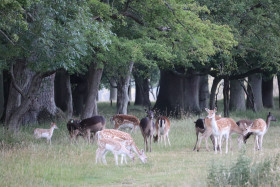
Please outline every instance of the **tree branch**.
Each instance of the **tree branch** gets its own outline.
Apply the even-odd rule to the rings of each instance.
[[[3,36],[13,45],[15,45],[15,43],[3,32],[0,28],[0,34],[1,32]]]
[[[10,71],[12,82],[12,84],[16,90],[20,93],[23,98],[25,97],[25,96],[22,90],[16,82],[14,75],[13,69],[13,65],[11,65],[11,70]]]

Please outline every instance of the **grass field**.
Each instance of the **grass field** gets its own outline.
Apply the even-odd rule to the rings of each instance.
[[[171,128],[170,135],[171,147],[164,147],[163,145],[153,144],[153,152],[146,153],[148,160],[148,164],[142,164],[138,158],[134,164],[128,159],[128,165],[123,165],[115,166],[113,155],[109,153],[106,158],[109,165],[95,164],[95,158],[96,144],[88,145],[81,137],[76,145],[69,142],[69,136],[66,127],[66,122],[56,122],[59,129],[54,131],[51,146],[47,144],[45,139],[41,139],[37,140],[33,138],[33,130],[35,126],[23,127],[17,135],[10,135],[1,127],[0,134],[0,186],[207,186],[207,176],[210,170],[211,165],[216,164],[221,164],[225,166],[229,166],[237,160],[242,153],[238,150],[237,141],[237,135],[233,136],[233,150],[229,154],[215,155],[213,151],[209,152],[205,151],[205,144],[203,141],[200,152],[196,152],[192,151],[196,139],[194,125],[193,121],[199,117],[195,116],[179,120],[171,119]],[[264,138],[263,151],[253,151],[253,138],[250,138],[244,147],[246,156],[253,161],[262,161],[268,158],[274,158],[280,151],[280,145],[279,141],[280,127],[279,122],[272,122],[270,128]],[[234,120],[245,119],[265,118],[269,110],[265,110],[260,113],[246,112],[236,112],[230,114]],[[115,107],[110,107],[108,103],[99,103],[99,113],[107,118],[107,124],[106,128],[112,128],[109,119],[115,112]],[[145,114],[141,107],[130,106],[128,113],[141,118],[145,116]],[[138,147],[142,149],[144,146],[143,138],[139,129],[132,135]],[[270,111],[280,121],[280,113],[278,108]],[[49,124],[40,124],[35,127],[49,128]],[[207,114],[203,113],[202,118]]]

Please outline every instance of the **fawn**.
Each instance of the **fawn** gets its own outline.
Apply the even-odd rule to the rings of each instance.
[[[37,128],[34,130],[34,134],[35,138],[39,139],[40,138],[46,138],[47,140],[48,143],[48,140],[51,145],[51,140],[53,133],[54,129],[58,129],[58,126],[57,128],[56,123],[51,123],[51,125],[50,129],[43,129]]]

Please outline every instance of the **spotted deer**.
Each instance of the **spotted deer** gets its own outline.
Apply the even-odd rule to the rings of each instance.
[[[215,140],[215,154],[217,153],[217,149],[218,141],[219,141],[220,154],[222,154],[222,137],[225,136],[226,140],[226,155],[228,152],[228,141],[230,134],[231,124],[228,119],[222,118],[218,120],[215,119],[216,107],[214,110],[210,110],[206,108],[205,109],[208,114],[207,118],[208,118],[211,120],[212,132],[213,135]]]
[[[150,153],[152,150],[152,139],[154,134],[155,128],[155,124],[153,120],[154,119],[154,115],[153,111],[149,110],[150,111],[146,111],[147,115],[147,117],[141,119],[140,124],[140,126],[141,132],[144,138],[145,151],[148,151],[148,139],[150,142]]]
[[[130,115],[118,114],[116,115],[115,115],[111,118],[111,122],[113,122],[114,126],[115,129],[120,130],[124,129],[128,129],[132,130],[129,132],[135,132],[136,128],[139,127],[140,122],[138,118],[134,116]]]
[[[195,123],[196,137],[196,142],[194,147],[193,150],[194,151],[195,151],[197,147],[199,132],[200,134],[201,132],[202,136],[207,129],[203,126],[205,126],[205,119],[200,118],[198,119],[193,123]],[[213,149],[215,149],[215,143],[214,136],[212,134],[212,129],[209,129],[211,133],[210,138],[213,144]],[[208,139],[209,138],[205,138],[205,139],[206,143],[207,141]],[[207,150],[208,148],[208,143],[207,143],[206,144]]]
[[[252,125],[253,123],[253,121],[251,120],[240,120],[235,123],[240,127],[240,129],[243,131],[245,131],[248,125]],[[247,134],[243,137],[243,140],[246,145],[247,140],[253,133],[251,132]]]
[[[266,121],[265,121],[262,119],[261,118],[254,120],[252,125],[247,126],[246,130],[244,131],[244,135],[249,134],[247,133],[252,132],[255,136],[255,144],[254,148],[257,150],[262,150],[263,138],[267,131],[270,125],[270,122],[273,121],[277,121],[277,120],[269,111],[269,115],[268,113]]]
[[[47,143],[48,141],[51,145],[51,140],[53,133],[54,129],[58,129],[58,126],[57,128],[56,123],[51,123],[50,128],[51,129],[44,129],[36,128],[34,131],[34,135],[36,139],[42,138],[46,138],[47,139]]]
[[[124,144],[126,148],[130,151],[133,150],[139,158],[143,164],[147,162],[147,157],[145,154],[143,148],[140,152],[139,150],[130,134],[129,134],[125,132],[113,129],[105,129],[103,130],[98,132],[98,137],[96,138],[101,139],[105,138],[108,139],[113,139],[118,141]],[[124,158],[126,161],[126,158],[124,154]]]
[[[158,117],[156,121],[156,126],[155,124],[157,134],[158,135],[154,136],[154,142],[157,142],[159,138],[162,143],[162,139],[164,139],[164,143],[166,147],[166,139],[168,140],[169,146],[171,146],[168,134],[169,134],[170,126],[170,122],[168,118],[164,116],[159,116],[161,117]]]
[[[118,155],[122,155],[121,164],[123,164],[123,157],[127,155],[128,156],[134,161],[134,153],[133,153],[127,149],[123,143],[115,139],[109,138],[98,138],[98,139],[97,143],[98,147],[96,151],[96,163],[99,161],[101,164],[101,159],[102,157],[103,164],[107,165],[107,162],[105,157],[107,153],[109,151],[113,153],[115,160],[115,164],[118,165]],[[99,132],[97,132],[97,136],[99,136]],[[125,162],[127,165],[127,162],[125,158]]]

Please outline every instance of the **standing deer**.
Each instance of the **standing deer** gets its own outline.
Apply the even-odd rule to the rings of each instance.
[[[137,127],[139,127],[140,122],[138,118],[134,116],[130,115],[119,114],[115,115],[111,118],[111,120],[113,123],[114,124],[114,128],[118,130],[125,129],[131,129],[131,133],[134,132]]]
[[[146,151],[148,151],[148,138],[150,142],[150,153],[152,150],[152,140],[155,129],[155,125],[153,121],[154,117],[154,115],[153,111],[150,110],[145,112],[147,112],[147,117],[141,119],[140,124],[140,126],[141,132],[144,138],[145,150]]]
[[[220,154],[222,154],[222,137],[225,136],[226,140],[226,155],[228,152],[228,141],[230,134],[231,124],[228,119],[222,118],[218,120],[215,119],[216,107],[214,110],[210,110],[206,108],[205,109],[208,114],[207,118],[211,119],[212,133],[214,137],[215,141],[215,154],[217,153],[217,149],[218,141],[219,141]]]
[[[154,136],[154,142],[158,141],[159,138],[162,143],[162,139],[164,139],[164,143],[166,147],[166,138],[167,138],[169,145],[170,146],[171,146],[168,134],[169,134],[170,126],[170,122],[168,118],[164,116],[159,116],[161,117],[158,117],[156,121],[156,126],[155,124],[157,134],[158,135]]]
[[[98,134],[97,138],[100,139],[106,138],[107,139],[113,139],[118,141],[122,143],[129,151],[133,150],[137,155],[143,164],[147,162],[147,157],[145,154],[143,148],[140,152],[139,150],[130,134],[129,134],[125,132],[113,129],[105,129],[103,130],[98,132]],[[122,160],[124,158],[126,163],[126,155],[122,156]]]
[[[56,123],[51,123],[50,127],[51,125],[50,129],[44,129],[36,128],[34,131],[34,135],[36,139],[41,138],[45,138],[47,139],[47,143],[48,141],[51,145],[51,140],[53,133],[54,129],[58,129],[58,126],[57,128]]]
[[[196,137],[196,142],[194,147],[193,150],[194,151],[196,150],[197,146],[199,133],[201,133],[203,135],[206,130],[205,127],[205,119],[202,119],[201,118],[197,119],[194,123],[195,123]],[[215,143],[214,136],[212,134],[212,129],[209,129],[209,130],[211,133],[210,138],[213,144],[213,148],[215,151]],[[207,142],[208,138],[205,138],[206,144],[207,150],[208,148],[208,144]]]
[[[98,145],[98,149],[96,151],[96,163],[97,163],[99,159],[100,164],[101,162],[101,158],[102,156],[103,164],[107,164],[105,157],[108,151],[111,151],[114,155],[115,160],[115,164],[118,165],[118,155],[122,155],[121,164],[123,164],[123,157],[127,155],[134,161],[134,154],[130,151],[126,149],[125,145],[121,142],[111,138],[98,138],[97,145]],[[99,136],[99,132],[97,132],[97,136]],[[125,158],[125,162],[127,165],[127,162]]]
[[[269,111],[269,115],[268,113],[266,121],[265,121],[262,119],[261,118],[254,120],[252,125],[247,127],[245,131],[244,130],[244,135],[249,134],[247,133],[252,132],[255,136],[255,149],[257,150],[261,150],[262,148],[263,141],[263,137],[267,131],[270,125],[270,122],[273,121],[277,121],[277,120]]]

